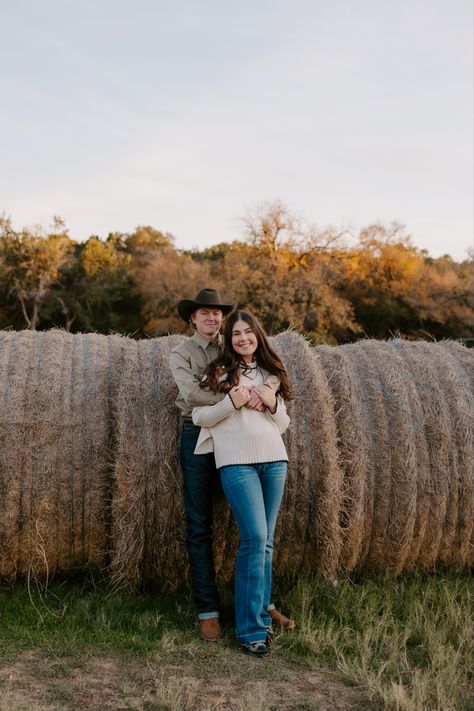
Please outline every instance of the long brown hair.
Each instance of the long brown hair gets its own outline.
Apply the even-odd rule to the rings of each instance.
[[[215,392],[227,392],[239,383],[241,364],[244,363],[240,355],[235,352],[232,346],[232,331],[236,322],[241,320],[248,324],[255,336],[258,344],[254,356],[258,366],[270,374],[278,377],[280,381],[278,392],[286,401],[292,399],[292,392],[287,372],[279,356],[275,353],[259,320],[252,313],[242,310],[232,312],[227,318],[223,332],[224,340],[224,352],[208,366],[205,372],[206,378],[200,383],[200,387],[208,388]]]

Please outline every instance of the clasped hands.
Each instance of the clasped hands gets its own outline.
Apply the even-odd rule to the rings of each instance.
[[[229,394],[235,407],[239,409],[243,406],[262,412],[268,408],[271,413],[276,412],[276,395],[273,387],[269,384],[251,386],[250,388],[246,386],[235,386],[230,389]]]

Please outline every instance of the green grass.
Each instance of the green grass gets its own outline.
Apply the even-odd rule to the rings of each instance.
[[[473,616],[472,577],[460,574],[440,574],[428,576],[408,575],[395,578],[388,576],[341,580],[335,588],[319,579],[278,580],[277,601],[298,620],[298,630],[293,634],[276,634],[271,661],[262,664],[237,652],[233,639],[231,591],[224,589],[224,645],[206,645],[196,638],[193,606],[186,591],[175,594],[157,593],[135,596],[124,591],[113,593],[90,577],[74,582],[53,582],[47,591],[38,586],[30,590],[23,584],[0,586],[0,669],[31,649],[49,661],[38,668],[37,676],[49,687],[49,697],[73,709],[74,683],[62,684],[83,665],[86,672],[88,660],[102,656],[135,661],[154,676],[150,692],[130,708],[156,709],[193,708],[199,682],[204,678],[210,683],[214,674],[238,684],[240,679],[254,680],[248,704],[277,709],[278,705],[269,705],[268,692],[275,671],[290,686],[295,674],[326,668],[333,669],[346,684],[356,686],[362,702],[371,708],[410,711],[425,709],[469,709],[471,705],[473,656],[472,620]],[[303,696],[284,708],[315,709],[310,696]]]
[[[118,652],[122,654],[140,657],[152,651],[167,630],[185,634],[189,629],[192,610],[188,596],[161,593],[136,596],[123,591],[113,593],[104,585],[98,585],[90,578],[82,581],[52,583],[46,593],[39,585],[32,589],[20,584],[0,587],[0,628],[3,639],[0,651],[0,658],[7,658],[16,651],[39,645],[47,645],[57,653],[67,655],[74,652],[79,644],[85,649],[100,653]]]
[[[473,629],[472,577],[459,575],[442,575],[424,576],[408,575],[396,579],[389,576],[341,582],[335,590],[318,582],[300,581],[287,595],[288,604],[298,611],[301,621],[301,631],[295,639],[282,638],[281,643],[287,653],[310,664],[317,657],[340,669],[346,678],[362,687],[369,701],[384,708],[411,711],[422,709],[472,709]]]

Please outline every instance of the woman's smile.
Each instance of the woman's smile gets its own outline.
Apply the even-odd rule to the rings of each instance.
[[[242,320],[238,320],[234,325],[232,331],[232,346],[235,352],[239,355],[241,355],[246,362],[251,362],[253,358],[252,357],[258,346],[257,338],[250,327],[249,324]]]

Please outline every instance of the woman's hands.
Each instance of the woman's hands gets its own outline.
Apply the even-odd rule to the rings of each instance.
[[[267,408],[273,415],[276,411],[277,405],[275,391],[271,384],[265,384],[258,386],[254,386],[250,389],[245,386],[234,386],[229,391],[229,395],[236,409],[240,409],[243,405],[262,412]]]
[[[264,406],[273,414],[276,412],[277,405],[275,392],[273,388],[270,384],[266,384],[262,385],[253,387],[253,391],[257,394]]]
[[[248,388],[244,386],[233,386],[229,391],[229,395],[236,409],[239,409],[249,401],[250,397],[250,392]]]

